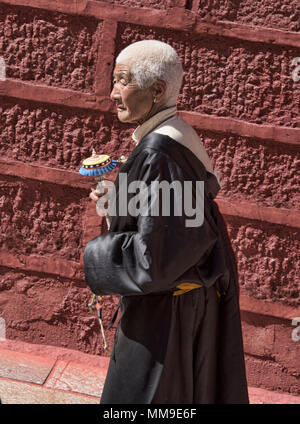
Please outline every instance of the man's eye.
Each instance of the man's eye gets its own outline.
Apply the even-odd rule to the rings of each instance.
[[[121,79],[117,81],[116,79],[113,79],[113,83],[114,85],[118,83],[118,82],[122,84],[122,85],[126,85],[127,83],[128,82],[124,79]]]

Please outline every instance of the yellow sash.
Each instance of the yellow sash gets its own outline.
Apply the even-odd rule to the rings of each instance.
[[[191,283],[182,283],[175,287],[179,290],[174,291],[173,296],[180,295],[192,290],[198,288],[202,287],[202,285]]]
[[[182,283],[177,286],[176,287],[177,290],[173,292],[173,296],[175,296],[180,295],[195,289],[202,287],[203,286],[198,284],[192,283]],[[217,289],[216,291],[219,298],[220,300],[221,295],[219,291]]]

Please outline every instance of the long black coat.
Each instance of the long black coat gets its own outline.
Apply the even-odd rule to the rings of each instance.
[[[245,372],[238,294],[238,282],[236,264],[224,221],[214,199],[220,188],[215,176],[206,170],[204,166],[190,150],[168,136],[152,132],[143,138],[120,169],[118,173],[127,173],[127,185],[136,180],[141,180],[150,185],[151,181],[204,181],[204,223],[197,227],[186,227],[185,220],[190,218],[183,214],[177,217],[171,202],[170,216],[165,216],[160,212],[158,216],[112,216],[109,232],[93,239],[86,245],[84,256],[84,266],[86,282],[94,293],[100,295],[121,294],[121,317],[117,327],[114,346],[102,396],[101,403],[123,404],[176,403],[248,403],[248,396]],[[174,287],[183,282],[198,283],[201,287],[179,296],[173,296]],[[118,193],[124,192],[128,187],[122,187],[117,177],[116,184],[117,195],[116,202],[118,212]],[[127,194],[129,202],[134,194]],[[222,296],[218,300],[217,291]]]

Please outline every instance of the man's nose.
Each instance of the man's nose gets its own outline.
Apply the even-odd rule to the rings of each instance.
[[[120,93],[117,87],[116,88],[116,84],[114,84],[114,85],[111,92],[110,96],[111,100],[116,101],[114,100],[119,100],[121,97]]]

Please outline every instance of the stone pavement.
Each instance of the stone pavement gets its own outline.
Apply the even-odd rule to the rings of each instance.
[[[108,357],[85,354],[78,351],[52,346],[38,345],[9,340],[0,341],[0,396],[3,404],[99,404],[109,361]],[[255,404],[300,404],[300,396],[294,396],[289,394],[270,391],[261,388],[249,387],[250,403]]]

